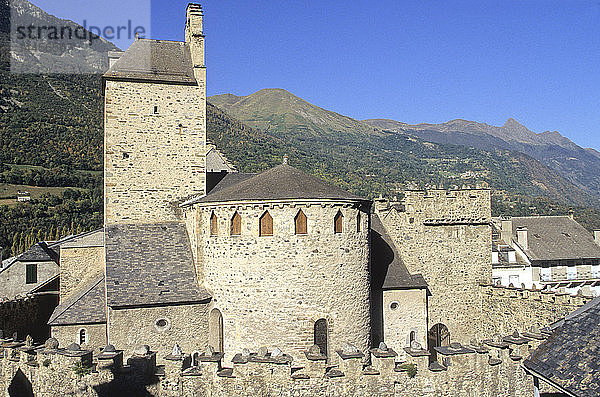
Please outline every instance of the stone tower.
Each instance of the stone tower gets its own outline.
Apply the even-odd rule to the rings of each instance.
[[[203,18],[201,7],[195,4],[189,4],[186,12],[185,43],[160,40],[138,39],[121,55],[104,76],[105,94],[105,158],[105,224],[126,223],[151,223],[178,220],[178,204],[191,197],[205,194],[206,106]]]

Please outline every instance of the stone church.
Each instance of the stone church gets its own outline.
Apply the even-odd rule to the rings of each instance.
[[[491,284],[491,225],[490,194],[489,190],[407,191],[401,200],[367,200],[298,170],[283,159],[282,164],[259,174],[238,173],[206,139],[206,74],[202,11],[200,5],[188,4],[184,42],[138,39],[123,53],[110,53],[110,68],[104,75],[104,229],[75,241],[61,253],[60,275],[61,279],[60,302],[49,321],[53,336],[65,346],[73,342],[97,351],[110,343],[130,354],[140,345],[149,345],[160,361],[178,345],[186,354],[204,353],[208,347],[225,354],[225,363],[244,350],[256,351],[264,347],[288,353],[296,363],[305,362],[311,353],[335,363],[338,359],[337,351],[355,350],[365,353],[382,342],[400,354],[408,347],[435,355],[434,347],[446,346],[452,341],[468,343],[492,336],[497,324],[491,321],[481,284]]]

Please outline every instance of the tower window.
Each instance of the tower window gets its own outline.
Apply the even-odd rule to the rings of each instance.
[[[158,114],[158,105],[154,105],[153,110],[153,112],[154,114]]]
[[[33,263],[35,264],[27,264],[26,267],[26,284],[30,284],[37,283],[37,264]]]
[[[259,221],[259,236],[272,236],[273,234],[273,220],[271,216],[267,210],[260,218]]]
[[[79,344],[82,345],[88,343],[88,335],[86,329],[83,328],[79,330]]]
[[[342,233],[343,231],[343,216],[340,210],[334,217],[334,233]]]
[[[230,234],[233,235],[241,235],[241,217],[237,211],[236,211],[231,220],[231,227]]]
[[[302,210],[299,210],[295,218],[295,234],[307,234],[307,218],[305,214],[304,214]]]
[[[210,235],[213,236],[218,236],[218,219],[214,212],[211,214],[210,221]]]
[[[362,227],[361,222],[361,213],[360,210],[357,214],[357,232],[361,232]]]

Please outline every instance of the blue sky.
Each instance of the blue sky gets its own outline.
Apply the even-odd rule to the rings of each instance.
[[[283,88],[317,105],[358,119],[373,118],[389,118],[410,123],[429,122],[435,123],[460,118],[501,125],[511,116],[534,131],[557,130],[582,146],[600,148],[600,0],[448,1],[377,1],[207,0],[201,3],[204,7],[209,95],[229,92],[239,95],[247,95],[263,88]],[[151,0],[151,37],[182,40],[186,1]],[[58,17],[71,13],[64,1],[53,0]],[[125,12],[115,7],[109,12],[135,15],[136,10],[122,1],[121,7],[130,7]],[[50,0],[32,0],[36,4]]]

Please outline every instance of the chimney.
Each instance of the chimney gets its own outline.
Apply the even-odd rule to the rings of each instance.
[[[600,245],[600,230],[594,230],[593,232],[594,240],[596,243],[596,244]]]
[[[190,51],[195,77],[197,81],[204,81],[205,56],[204,45],[203,22],[203,14],[201,6],[199,4],[189,3],[187,7],[186,14],[185,41],[190,47]]]
[[[517,241],[520,246],[525,250],[528,250],[528,232],[526,227],[518,227],[516,233],[517,231]]]
[[[569,218],[573,220],[574,220],[574,210],[572,209],[570,209],[568,213]]]
[[[512,220],[508,217],[503,217],[501,221],[501,240],[502,240],[508,244],[511,245],[512,239]]]

